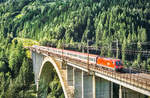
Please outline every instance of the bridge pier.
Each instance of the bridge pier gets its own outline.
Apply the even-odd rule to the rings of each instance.
[[[110,81],[110,98],[113,98],[113,82]]]
[[[36,91],[38,92],[39,88],[39,80],[37,80],[36,83]],[[36,97],[38,97],[38,93],[36,95]]]
[[[33,52],[32,52],[33,66],[33,70],[35,77],[35,84],[38,85],[36,84],[39,79],[38,74],[39,76],[40,68],[41,68],[44,57],[43,55]]]
[[[96,98],[96,81],[95,72],[93,75],[93,98]]]
[[[120,84],[119,89],[119,98],[122,98],[122,86]]]
[[[93,83],[93,75],[91,75],[87,74],[89,73],[83,72],[83,85],[84,83],[83,88],[84,89],[83,93],[84,91],[83,98],[93,98],[93,88],[94,90],[93,86],[94,88]]]
[[[66,73],[67,71],[66,76],[67,82],[69,86],[73,86],[73,67],[72,67],[68,65],[66,67]]]
[[[96,77],[96,98],[112,98],[113,96],[113,90],[112,92],[113,87],[110,87],[113,85],[108,81],[98,77]]]
[[[43,55],[36,53],[32,51],[31,54],[32,52],[33,66],[33,70],[35,77],[34,76],[35,80],[34,78],[36,86],[36,91],[38,92],[39,90],[39,72],[42,65],[42,64],[44,57]],[[38,93],[37,93],[36,97],[38,98]]]
[[[73,86],[74,88],[74,98],[113,98],[113,83],[109,81],[103,79],[95,76],[93,73],[91,74],[88,73],[76,68],[72,67],[68,65],[66,66],[67,72],[67,81],[69,86]]]
[[[66,66],[67,72],[67,81],[69,86],[73,86],[74,88],[74,98],[96,98],[96,82],[94,73],[93,75],[91,75],[88,73],[76,68],[72,67],[68,65]]]
[[[83,71],[75,68],[73,68],[74,73],[73,76],[74,80],[73,78],[74,82],[73,80],[74,90],[74,98],[82,98],[83,94],[83,82],[82,84],[83,78]]]

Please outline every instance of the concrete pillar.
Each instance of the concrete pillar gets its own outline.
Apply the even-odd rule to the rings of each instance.
[[[35,84],[37,80],[38,80],[39,76],[38,77],[40,69],[41,68],[44,57],[43,55],[33,52],[32,52],[33,66],[33,70],[35,77]]]
[[[119,98],[122,98],[122,86],[120,84],[119,89]]]
[[[113,82],[110,82],[110,98],[113,98]]]
[[[34,52],[32,52],[32,56],[33,66],[33,72],[35,75],[36,69],[35,71],[36,59],[36,53]],[[34,77],[35,79],[34,78],[35,81],[35,85],[36,83],[36,77]]]
[[[96,85],[95,81],[96,83],[95,79],[95,75],[93,74],[94,75],[89,75],[89,74],[81,70],[74,68],[73,69],[74,74],[73,72],[73,77],[74,83],[73,81],[74,87],[74,98],[96,98]]]
[[[83,80],[84,84],[83,86],[84,92],[84,98],[93,98],[93,76],[88,74],[89,73],[84,73],[83,79],[85,80]]]
[[[82,98],[84,98],[84,77],[83,79],[84,75],[84,71],[82,71]]]
[[[82,98],[82,88],[83,90],[82,86],[83,88],[82,83],[82,70],[81,70],[74,68],[74,98]]]
[[[68,65],[66,66],[67,72],[66,76],[67,74],[66,78],[67,76],[67,82],[69,86],[73,86],[73,67],[72,67]]]
[[[93,75],[93,98],[96,98],[96,85],[95,76],[95,72]]]
[[[39,89],[39,81],[37,79],[36,84],[36,91],[40,90]]]
[[[36,92],[36,98],[38,98],[38,94],[39,86],[39,81],[36,81],[36,90],[37,94]]]
[[[95,78],[96,80],[96,98],[110,98],[110,82],[101,78],[97,77]]]

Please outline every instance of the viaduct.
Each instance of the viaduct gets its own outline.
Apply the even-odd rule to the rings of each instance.
[[[50,69],[54,68],[55,69],[60,81],[65,97],[66,98],[119,98],[149,98],[150,94],[150,79],[148,75],[149,74],[137,73],[138,74],[130,73],[119,73],[101,68],[98,68],[93,65],[90,65],[87,63],[67,57],[65,57],[62,55],[55,54],[48,51],[47,47],[46,46],[44,50],[40,48],[36,47],[30,47],[31,55],[33,62],[33,70],[35,78],[36,89],[40,91],[41,87],[45,88],[43,91],[44,92],[42,96],[39,98],[46,98],[47,94],[47,90],[46,87],[51,80],[50,77],[52,71],[54,71]],[[115,89],[118,89],[117,92],[113,90],[116,86],[117,88]],[[114,95],[118,95],[118,97],[114,97]],[[37,96],[39,96],[38,93]]]

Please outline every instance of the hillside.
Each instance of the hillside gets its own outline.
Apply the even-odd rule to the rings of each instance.
[[[112,52],[112,49],[116,49],[116,42],[118,39],[118,43],[119,51],[118,58],[122,59],[126,67],[130,66],[148,70],[150,69],[150,57],[146,56],[141,53],[126,53],[126,50],[131,50],[142,51],[149,50],[150,48],[149,44],[150,40],[150,0],[1,0],[0,3],[0,67],[0,79],[3,81],[0,81],[0,97],[6,98],[14,93],[20,93],[12,98],[21,97],[25,90],[25,95],[31,97],[35,96],[35,86],[29,84],[35,83],[31,77],[30,81],[21,78],[21,75],[26,75],[27,78],[28,75],[33,76],[32,67],[27,67],[28,65],[32,65],[31,59],[26,54],[26,49],[23,49],[23,42],[18,39],[17,41],[13,41],[16,37],[19,38],[30,39],[39,41],[43,45],[47,45],[51,42],[59,46],[62,43],[82,43],[86,44],[88,39],[91,41],[93,46],[101,46],[102,48],[100,51],[99,55],[107,57],[116,57],[116,50]],[[58,88],[59,93],[56,96],[54,93],[50,92],[49,96],[62,97],[64,96],[61,91],[61,87]],[[56,85],[59,85],[58,77],[57,79],[54,79]],[[23,80],[25,80],[26,85],[19,83]],[[12,87],[16,87],[15,89]]]

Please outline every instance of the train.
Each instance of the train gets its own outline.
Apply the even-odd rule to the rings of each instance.
[[[74,59],[80,60],[84,62],[87,62],[87,60],[89,64],[92,64],[98,66],[96,67],[100,67],[114,70],[115,71],[122,71],[123,67],[123,64],[121,60],[120,59],[110,58],[100,57],[102,56],[92,54],[84,53],[79,52],[70,50],[62,49],[55,48],[51,47],[47,47],[34,45],[33,47],[32,45],[32,47],[41,49],[45,51],[51,52],[56,54],[61,55]]]

